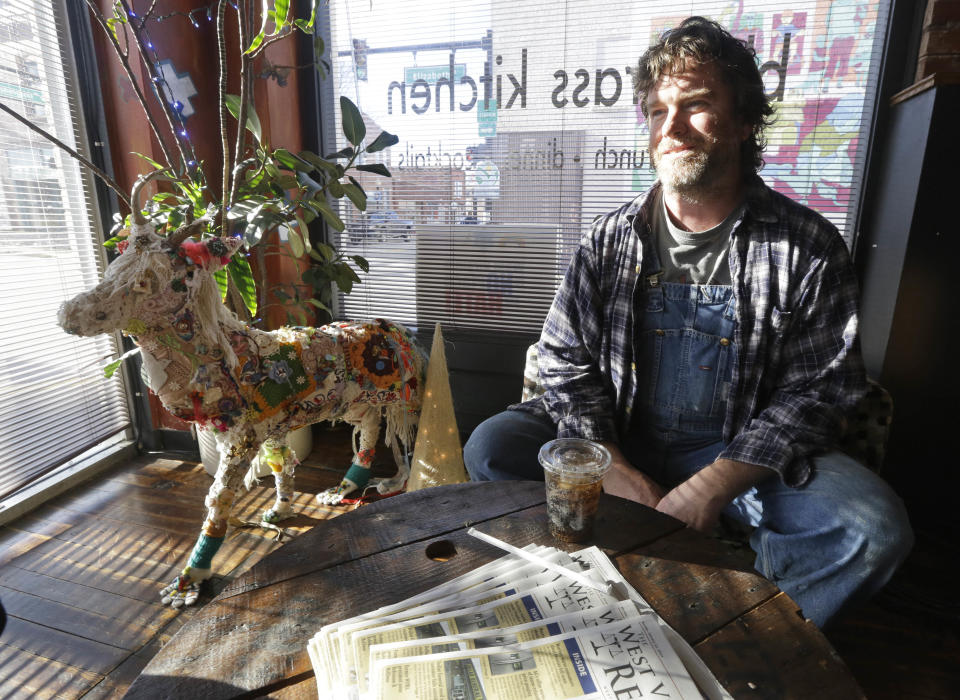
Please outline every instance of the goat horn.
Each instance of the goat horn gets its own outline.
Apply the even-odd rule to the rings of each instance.
[[[175,250],[188,238],[201,231],[208,221],[202,218],[180,227],[165,239],[164,245],[171,249]]]
[[[134,223],[141,226],[147,223],[147,219],[143,216],[139,202],[139,195],[141,190],[149,181],[165,172],[168,169],[160,169],[152,172],[144,176],[139,176],[132,189],[130,201],[132,215]]]

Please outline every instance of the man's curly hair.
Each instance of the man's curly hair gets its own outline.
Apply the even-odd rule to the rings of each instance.
[[[685,70],[688,63],[715,63],[720,70],[720,74],[733,91],[735,112],[743,122],[752,126],[751,136],[741,146],[741,165],[744,177],[757,172],[763,165],[762,154],[766,146],[764,131],[773,121],[773,109],[765,93],[754,49],[741,40],[734,37],[719,24],[703,17],[695,16],[688,18],[675,28],[664,32],[657,43],[649,47],[639,60],[639,65],[634,78],[634,88],[644,115],[648,116],[647,99],[649,93],[663,76]]]

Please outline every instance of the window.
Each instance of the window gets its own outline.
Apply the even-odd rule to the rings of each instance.
[[[356,2],[332,0],[329,11],[333,96],[346,95],[359,105],[372,135],[383,128],[401,137],[397,146],[375,156],[391,169],[393,178],[363,178],[371,212],[386,212],[385,226],[364,226],[364,218],[345,208],[344,249],[367,256],[372,268],[364,283],[340,301],[343,317],[383,315],[428,330],[439,320],[446,328],[537,332],[573,249],[593,218],[639,195],[654,181],[647,150],[647,124],[634,101],[631,72],[640,54],[660,33],[693,13],[713,17],[756,49],[767,90],[777,109],[777,124],[770,132],[763,178],[777,189],[825,214],[852,245],[889,3],[848,0],[769,0],[674,2],[512,2],[508,0]]]
[[[106,337],[82,338],[67,336],[55,322],[61,302],[95,285],[102,270],[102,255],[94,222],[89,181],[74,160],[40,136],[5,113],[0,113],[0,234],[0,296],[3,312],[0,316],[0,499],[123,429],[129,423],[124,392],[120,379],[105,380],[99,368],[117,354],[114,339]],[[72,55],[61,4],[52,0],[0,0],[0,101],[74,149],[85,152],[71,68]]]

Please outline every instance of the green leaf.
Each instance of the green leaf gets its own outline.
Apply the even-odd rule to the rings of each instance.
[[[141,348],[137,347],[124,353],[118,358],[112,361],[103,367],[104,378],[108,378],[112,377],[125,360],[139,353]]]
[[[240,294],[251,317],[255,317],[257,310],[257,290],[252,270],[246,258],[239,255],[235,255],[231,258],[227,267],[230,277]]]
[[[309,238],[309,232],[306,223],[300,215],[294,215],[298,226],[298,232],[304,244],[305,251],[310,251],[312,247]]]
[[[196,183],[188,181],[177,180],[174,184],[189,201],[196,207],[201,207],[203,204],[203,195],[202,188]]]
[[[250,213],[259,208],[267,201],[265,197],[255,195],[251,195],[245,199],[235,202],[228,212],[228,220],[235,220],[240,219],[249,220]]]
[[[328,244],[324,243],[319,243],[315,248],[315,252],[311,252],[311,257],[323,262],[328,262],[333,260],[336,256],[336,252],[334,248]]]
[[[254,38],[248,48],[244,53],[248,55],[254,52],[259,48],[266,36],[265,31],[261,30]],[[266,17],[263,21],[266,22]]]
[[[331,159],[352,158],[355,154],[355,150],[351,147],[346,147],[335,153],[324,156],[327,160]]]
[[[360,269],[364,272],[369,272],[369,262],[363,257],[359,255],[352,255],[349,256]]]
[[[339,177],[337,171],[336,164],[322,158],[320,156],[309,151],[302,151],[299,155],[300,158],[308,162],[314,166],[328,173],[333,177]]]
[[[275,0],[271,10],[268,0],[262,0],[262,22],[260,30],[244,53],[248,55],[257,51],[268,36],[276,36],[291,24],[288,19],[290,0]],[[273,30],[268,32],[268,26],[269,22],[273,22]]]
[[[227,275],[228,274],[226,268],[219,268],[212,274],[216,282],[220,292],[221,300],[226,301],[228,284]]]
[[[343,191],[359,211],[365,211],[367,202],[365,194],[360,187],[352,183],[342,184]]]
[[[103,366],[103,373],[105,378],[111,378],[116,371],[122,364],[123,360],[119,358]]]
[[[117,18],[109,18],[105,21],[110,32],[113,36],[115,40],[119,41],[117,30],[117,25],[125,23],[126,22],[122,20]]]
[[[325,42],[320,34],[316,34],[314,38],[313,44],[314,58],[316,63],[320,63],[324,61],[323,56],[325,52]]]
[[[133,155],[137,156],[144,160],[156,169],[162,171],[166,167],[149,157],[141,153],[134,151]]]
[[[280,171],[274,163],[268,161],[264,163],[264,169],[269,176],[274,179],[280,177]]]
[[[256,190],[264,181],[266,174],[262,167],[258,167],[256,171],[248,171],[245,176],[246,182],[251,189]]]
[[[314,27],[319,3],[319,0],[311,0],[310,7],[309,20],[297,19],[294,21],[294,25],[302,31],[307,34],[311,33]]]
[[[328,190],[332,196],[338,199],[342,198],[345,194],[344,185],[336,180],[331,180],[328,184]]]
[[[348,176],[349,181],[356,187],[366,196],[366,192],[360,183],[352,176]]]
[[[375,173],[375,174],[387,177],[392,177],[392,176],[388,169],[382,164],[377,163],[375,164],[363,164],[356,166],[356,169],[361,171]]]
[[[313,203],[328,224],[337,232],[342,232],[345,228],[344,222],[339,217],[326,202],[318,199],[314,199]]]
[[[299,232],[292,227],[288,227],[288,239],[291,251],[295,257],[300,258],[306,253],[305,248]]]
[[[262,133],[261,124],[254,107],[252,103],[248,103],[246,118],[246,127],[255,137],[259,144],[262,140]],[[240,107],[240,97],[237,95],[229,94],[225,96],[225,102],[228,109],[235,119],[239,119]]]
[[[245,243],[249,248],[259,243],[263,237],[268,227],[266,223],[262,220],[248,223],[245,228],[243,235]]]
[[[340,102],[343,132],[349,142],[355,146],[359,146],[363,139],[366,133],[366,129],[360,113],[355,104],[345,96],[340,96]]]
[[[256,221],[260,217],[264,207],[266,203],[264,202],[248,210],[245,217],[248,223],[252,223]]]
[[[274,33],[276,34],[281,32],[284,28],[290,24],[289,20],[290,0],[275,0],[274,10],[272,12],[274,17],[275,27]]]
[[[334,281],[337,285],[345,294],[349,294],[352,290],[354,284],[362,282],[354,270],[345,262],[335,265]]]
[[[368,153],[374,153],[397,144],[399,141],[399,137],[386,131],[382,131],[373,142],[368,145],[365,150]]]
[[[291,170],[295,170],[305,172],[309,172],[314,169],[314,165],[300,157],[283,148],[279,148],[272,153],[275,160],[285,167]]]

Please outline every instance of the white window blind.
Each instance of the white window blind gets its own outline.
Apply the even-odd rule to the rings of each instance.
[[[777,123],[770,131],[762,177],[775,188],[819,211],[835,223],[852,246],[889,3],[842,0],[647,1],[598,4],[586,1],[428,0],[363,3],[334,0],[329,7],[334,94],[353,98],[366,118],[369,134],[384,129],[399,135],[400,143],[376,157],[393,171],[392,179],[363,178],[371,212],[364,217],[343,206],[348,229],[341,239],[346,250],[367,256],[372,271],[351,295],[340,298],[343,317],[382,315],[428,329],[440,320],[446,327],[538,331],[573,248],[594,218],[641,194],[655,180],[647,149],[648,127],[633,98],[632,73],[641,53],[666,29],[695,13],[715,19],[756,49],[768,94],[774,101]]]
[[[123,386],[117,377],[107,381],[99,368],[117,354],[115,340],[106,336],[79,338],[66,335],[55,322],[60,303],[97,283],[102,269],[102,254],[93,218],[94,206],[86,177],[74,160],[5,113],[0,113],[0,270],[0,486],[1,499],[125,427],[129,422]],[[0,0],[0,101],[77,151],[87,152],[82,140],[81,119],[70,69],[72,62],[62,7],[56,0]]]

